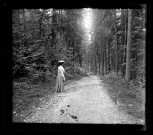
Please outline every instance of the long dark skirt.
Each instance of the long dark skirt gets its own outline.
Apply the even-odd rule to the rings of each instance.
[[[59,74],[57,75],[56,84],[56,92],[60,92],[64,91],[63,76],[62,78],[61,74]]]

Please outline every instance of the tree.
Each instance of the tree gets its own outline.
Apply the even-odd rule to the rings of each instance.
[[[132,32],[132,41],[131,54],[132,52],[131,59],[131,72],[132,74],[131,79],[134,79],[140,82],[144,82],[145,74],[145,68],[144,70],[145,64],[145,33],[146,29],[145,28],[145,8],[141,9],[137,9],[133,10],[133,16],[132,21],[133,19]]]
[[[49,69],[52,74],[56,74],[56,67],[58,59],[63,59],[66,61],[65,65],[69,66],[73,66],[73,70],[75,70],[77,64],[78,65],[82,66],[82,53],[83,49],[81,44],[82,40],[82,36],[79,34],[80,32],[77,25],[77,20],[80,15],[80,11],[74,10],[49,9],[48,9],[23,9],[19,10],[14,10],[12,16],[13,14],[13,35],[12,33],[13,41],[13,59],[14,63],[13,68],[13,75],[16,79],[24,76],[32,78],[35,78],[35,76],[44,76],[44,80],[46,77],[46,70]],[[21,74],[19,77],[19,71]]]
[[[127,39],[127,45],[126,60],[126,76],[125,77],[128,82],[130,79],[130,60],[131,56],[130,58],[131,44],[131,33],[132,19],[132,9],[129,9],[128,12],[128,24]]]

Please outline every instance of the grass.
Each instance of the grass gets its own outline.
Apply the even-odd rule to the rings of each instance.
[[[15,84],[15,81],[14,83],[14,88],[13,93],[14,91],[13,98],[13,121],[16,122],[20,122],[26,117],[33,111],[32,107],[38,107],[41,102],[49,99],[49,96],[53,95],[55,92],[54,88],[52,83],[46,83],[42,84],[40,83],[36,85],[32,84],[29,84],[25,82],[20,82],[22,83]]]
[[[123,110],[130,115],[138,119],[144,120],[145,118],[145,88],[138,86],[131,82],[129,85],[124,79],[118,78],[114,75],[108,75],[106,76],[101,78],[105,84],[107,88],[108,92],[112,99],[118,106],[119,109]]]
[[[13,85],[13,122],[23,122],[24,119],[36,110],[34,109],[40,106],[39,105],[43,102],[47,102],[50,98],[56,94],[55,88],[56,78],[56,77],[51,76],[53,77],[48,78],[48,81],[44,82],[40,81],[40,79],[39,78],[30,80],[25,78],[21,78],[17,81],[14,80]],[[75,80],[79,80],[82,76],[86,76],[86,73],[80,72],[76,70],[75,74],[70,73],[66,75],[65,76],[66,80],[65,85],[70,82]]]

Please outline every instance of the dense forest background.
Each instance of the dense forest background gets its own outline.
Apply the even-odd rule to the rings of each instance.
[[[145,59],[146,27],[145,29],[146,11],[144,7],[139,9],[93,9],[92,13],[93,15],[93,28],[90,32],[90,43],[87,39],[89,38],[85,33],[83,29],[81,17],[82,17],[83,9],[21,9],[12,11],[12,36],[13,40],[12,44],[13,54],[13,88],[14,86],[13,97],[14,108],[13,112],[16,116],[29,107],[29,103],[35,103],[50,92],[54,91],[54,87],[57,73],[57,62],[61,59],[65,61],[64,66],[66,72],[65,76],[67,81],[81,77],[86,76],[91,73],[96,74],[103,78],[111,77],[114,76],[119,81],[127,87],[131,86],[141,88],[145,88]]]

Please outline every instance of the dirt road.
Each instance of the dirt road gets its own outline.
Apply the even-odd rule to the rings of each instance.
[[[65,92],[63,93],[58,94],[48,102],[41,105],[33,115],[25,120],[25,122],[44,123],[97,123],[112,124],[116,123],[121,124],[133,124],[137,122],[135,118],[130,116],[123,112],[118,110],[117,105],[112,101],[107,93],[107,91],[103,84],[97,76],[91,76],[89,77],[85,77],[78,81],[73,82],[66,85],[65,88]]]

